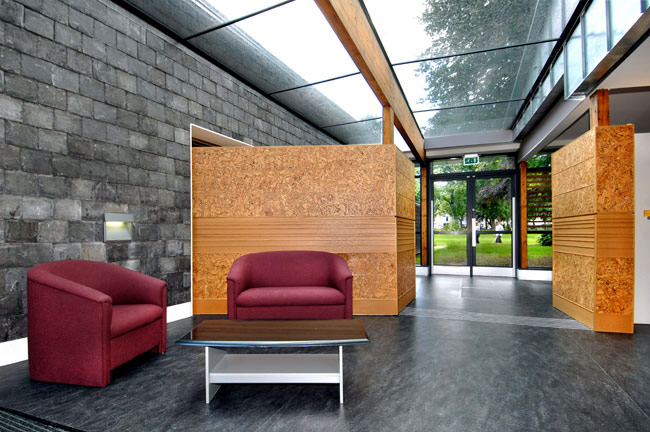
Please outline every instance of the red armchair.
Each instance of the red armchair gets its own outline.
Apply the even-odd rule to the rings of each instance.
[[[352,292],[353,276],[345,260],[335,254],[315,251],[279,251],[248,254],[235,260],[227,277],[228,301],[228,318],[234,320],[265,319],[352,319]]]
[[[91,261],[71,260],[46,263],[35,266],[28,273],[28,348],[30,376],[33,380],[50,382],[103,387],[109,384],[111,370],[147,351],[162,353],[166,352],[166,283],[155,278],[111,264]]]

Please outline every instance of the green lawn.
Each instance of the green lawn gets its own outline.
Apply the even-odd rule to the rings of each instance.
[[[511,266],[512,234],[502,234],[502,243],[495,243],[495,234],[480,234],[477,249],[477,264],[483,266]],[[466,250],[466,234],[434,234],[434,265],[467,265]],[[552,262],[552,246],[540,246],[537,240],[540,234],[528,234],[528,245],[529,267],[550,267]]]

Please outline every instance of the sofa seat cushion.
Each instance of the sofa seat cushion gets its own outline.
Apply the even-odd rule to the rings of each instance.
[[[244,307],[277,306],[297,306],[320,305],[341,305],[345,303],[345,297],[343,293],[335,288],[320,286],[299,286],[295,287],[266,287],[250,288],[243,291],[237,298],[237,305]]]
[[[129,304],[125,305],[112,305],[111,338],[115,338],[148,324],[162,317],[162,309],[160,306],[148,304]]]

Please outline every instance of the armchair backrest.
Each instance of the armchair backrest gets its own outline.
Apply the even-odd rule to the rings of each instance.
[[[233,265],[244,265],[246,269],[246,288],[255,287],[288,286],[302,286],[306,285],[321,286],[332,286],[331,273],[331,268],[337,260],[345,261],[340,257],[332,253],[316,251],[275,251],[249,254],[238,258]]]
[[[134,287],[129,285],[127,274],[133,271],[111,264],[102,262],[83,260],[65,260],[44,263],[34,267],[31,271],[44,272],[72,281],[91,288],[103,293],[111,297],[113,304],[125,304],[132,303],[129,293],[133,291]]]

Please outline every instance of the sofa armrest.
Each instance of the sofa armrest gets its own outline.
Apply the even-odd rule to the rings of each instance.
[[[36,380],[105,387],[110,381],[111,359],[110,342],[111,338],[110,329],[112,318],[112,304],[109,296],[86,286],[53,275],[29,271],[28,276],[28,345],[30,376]]]
[[[237,305],[236,300],[240,293],[248,287],[248,275],[247,273],[249,270],[244,257],[240,257],[234,261],[227,276],[227,297],[228,319],[237,319]]]
[[[344,313],[344,319],[352,319],[352,305],[353,299],[352,295],[353,279],[353,275],[344,259],[341,258],[334,260],[331,270],[330,276],[331,278],[331,284],[342,292],[345,296]]]

